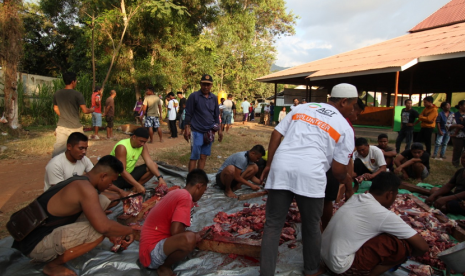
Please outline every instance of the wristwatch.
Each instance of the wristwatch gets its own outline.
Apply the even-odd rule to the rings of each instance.
[[[161,177],[163,180],[163,175],[160,175],[157,177],[158,181]]]

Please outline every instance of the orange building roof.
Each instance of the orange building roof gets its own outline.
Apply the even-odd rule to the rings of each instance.
[[[461,23],[453,25],[417,32],[411,33],[373,45],[329,57],[301,65],[277,72],[258,78],[257,81],[268,82],[272,82],[278,80],[300,77],[307,77],[311,80],[329,79],[333,78],[389,72],[401,71],[405,70],[419,62],[459,57],[465,56],[465,23]]]
[[[418,24],[408,32],[417,32],[430,29],[446,26],[458,23],[465,22],[465,0],[453,0],[448,3],[442,7],[430,16]]]

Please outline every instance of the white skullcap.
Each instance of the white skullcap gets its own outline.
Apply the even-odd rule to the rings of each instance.
[[[333,87],[331,93],[331,97],[340,98],[356,98],[358,97],[358,93],[356,87],[353,85],[345,83],[341,83]]]

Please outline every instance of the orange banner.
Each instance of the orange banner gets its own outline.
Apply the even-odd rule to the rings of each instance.
[[[294,120],[298,120],[317,126],[321,129],[329,134],[331,138],[333,138],[336,142],[337,143],[341,135],[332,127],[328,124],[325,122],[302,113],[298,113],[293,115],[292,119]]]

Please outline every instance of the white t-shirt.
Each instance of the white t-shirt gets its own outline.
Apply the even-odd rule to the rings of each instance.
[[[338,274],[343,273],[350,268],[354,260],[356,252],[361,248],[364,243],[382,233],[390,234],[400,239],[407,239],[412,237],[418,233],[409,226],[398,216],[381,205],[370,193],[353,195],[334,215],[322,235],[321,252],[321,256],[325,263],[331,271]]]
[[[245,101],[241,103],[241,108],[242,106],[243,112],[244,114],[248,114],[249,112],[250,103],[247,101]]]
[[[264,108],[264,112],[268,112],[269,114],[270,110],[270,107],[269,106],[265,106]]]
[[[65,151],[50,160],[46,166],[46,170],[44,180],[44,191],[48,190],[51,186],[56,184],[69,178],[76,175],[83,175],[84,172],[89,172],[93,167],[93,163],[85,155],[81,160],[77,160],[76,163],[72,163],[66,158]]]
[[[169,111],[168,118],[170,120],[176,120],[176,119],[178,108],[179,105],[177,100],[175,99],[173,99],[169,101],[168,106]]]
[[[326,177],[326,171],[331,167],[333,159],[341,164],[348,165],[354,146],[354,134],[352,129],[337,109],[327,103],[308,103],[294,108],[279,124],[275,129],[285,137],[277,149],[272,162],[270,171],[265,188],[287,190],[306,197],[319,198],[325,197]]]
[[[228,99],[224,101],[223,104],[223,112],[232,112],[233,103],[232,100],[228,100]]]
[[[387,164],[386,163],[383,152],[378,147],[370,145],[369,147],[369,151],[366,157],[361,156],[356,150],[353,155],[353,159],[359,158],[365,166],[367,169],[373,173],[377,171],[378,171],[379,167],[380,167]]]

